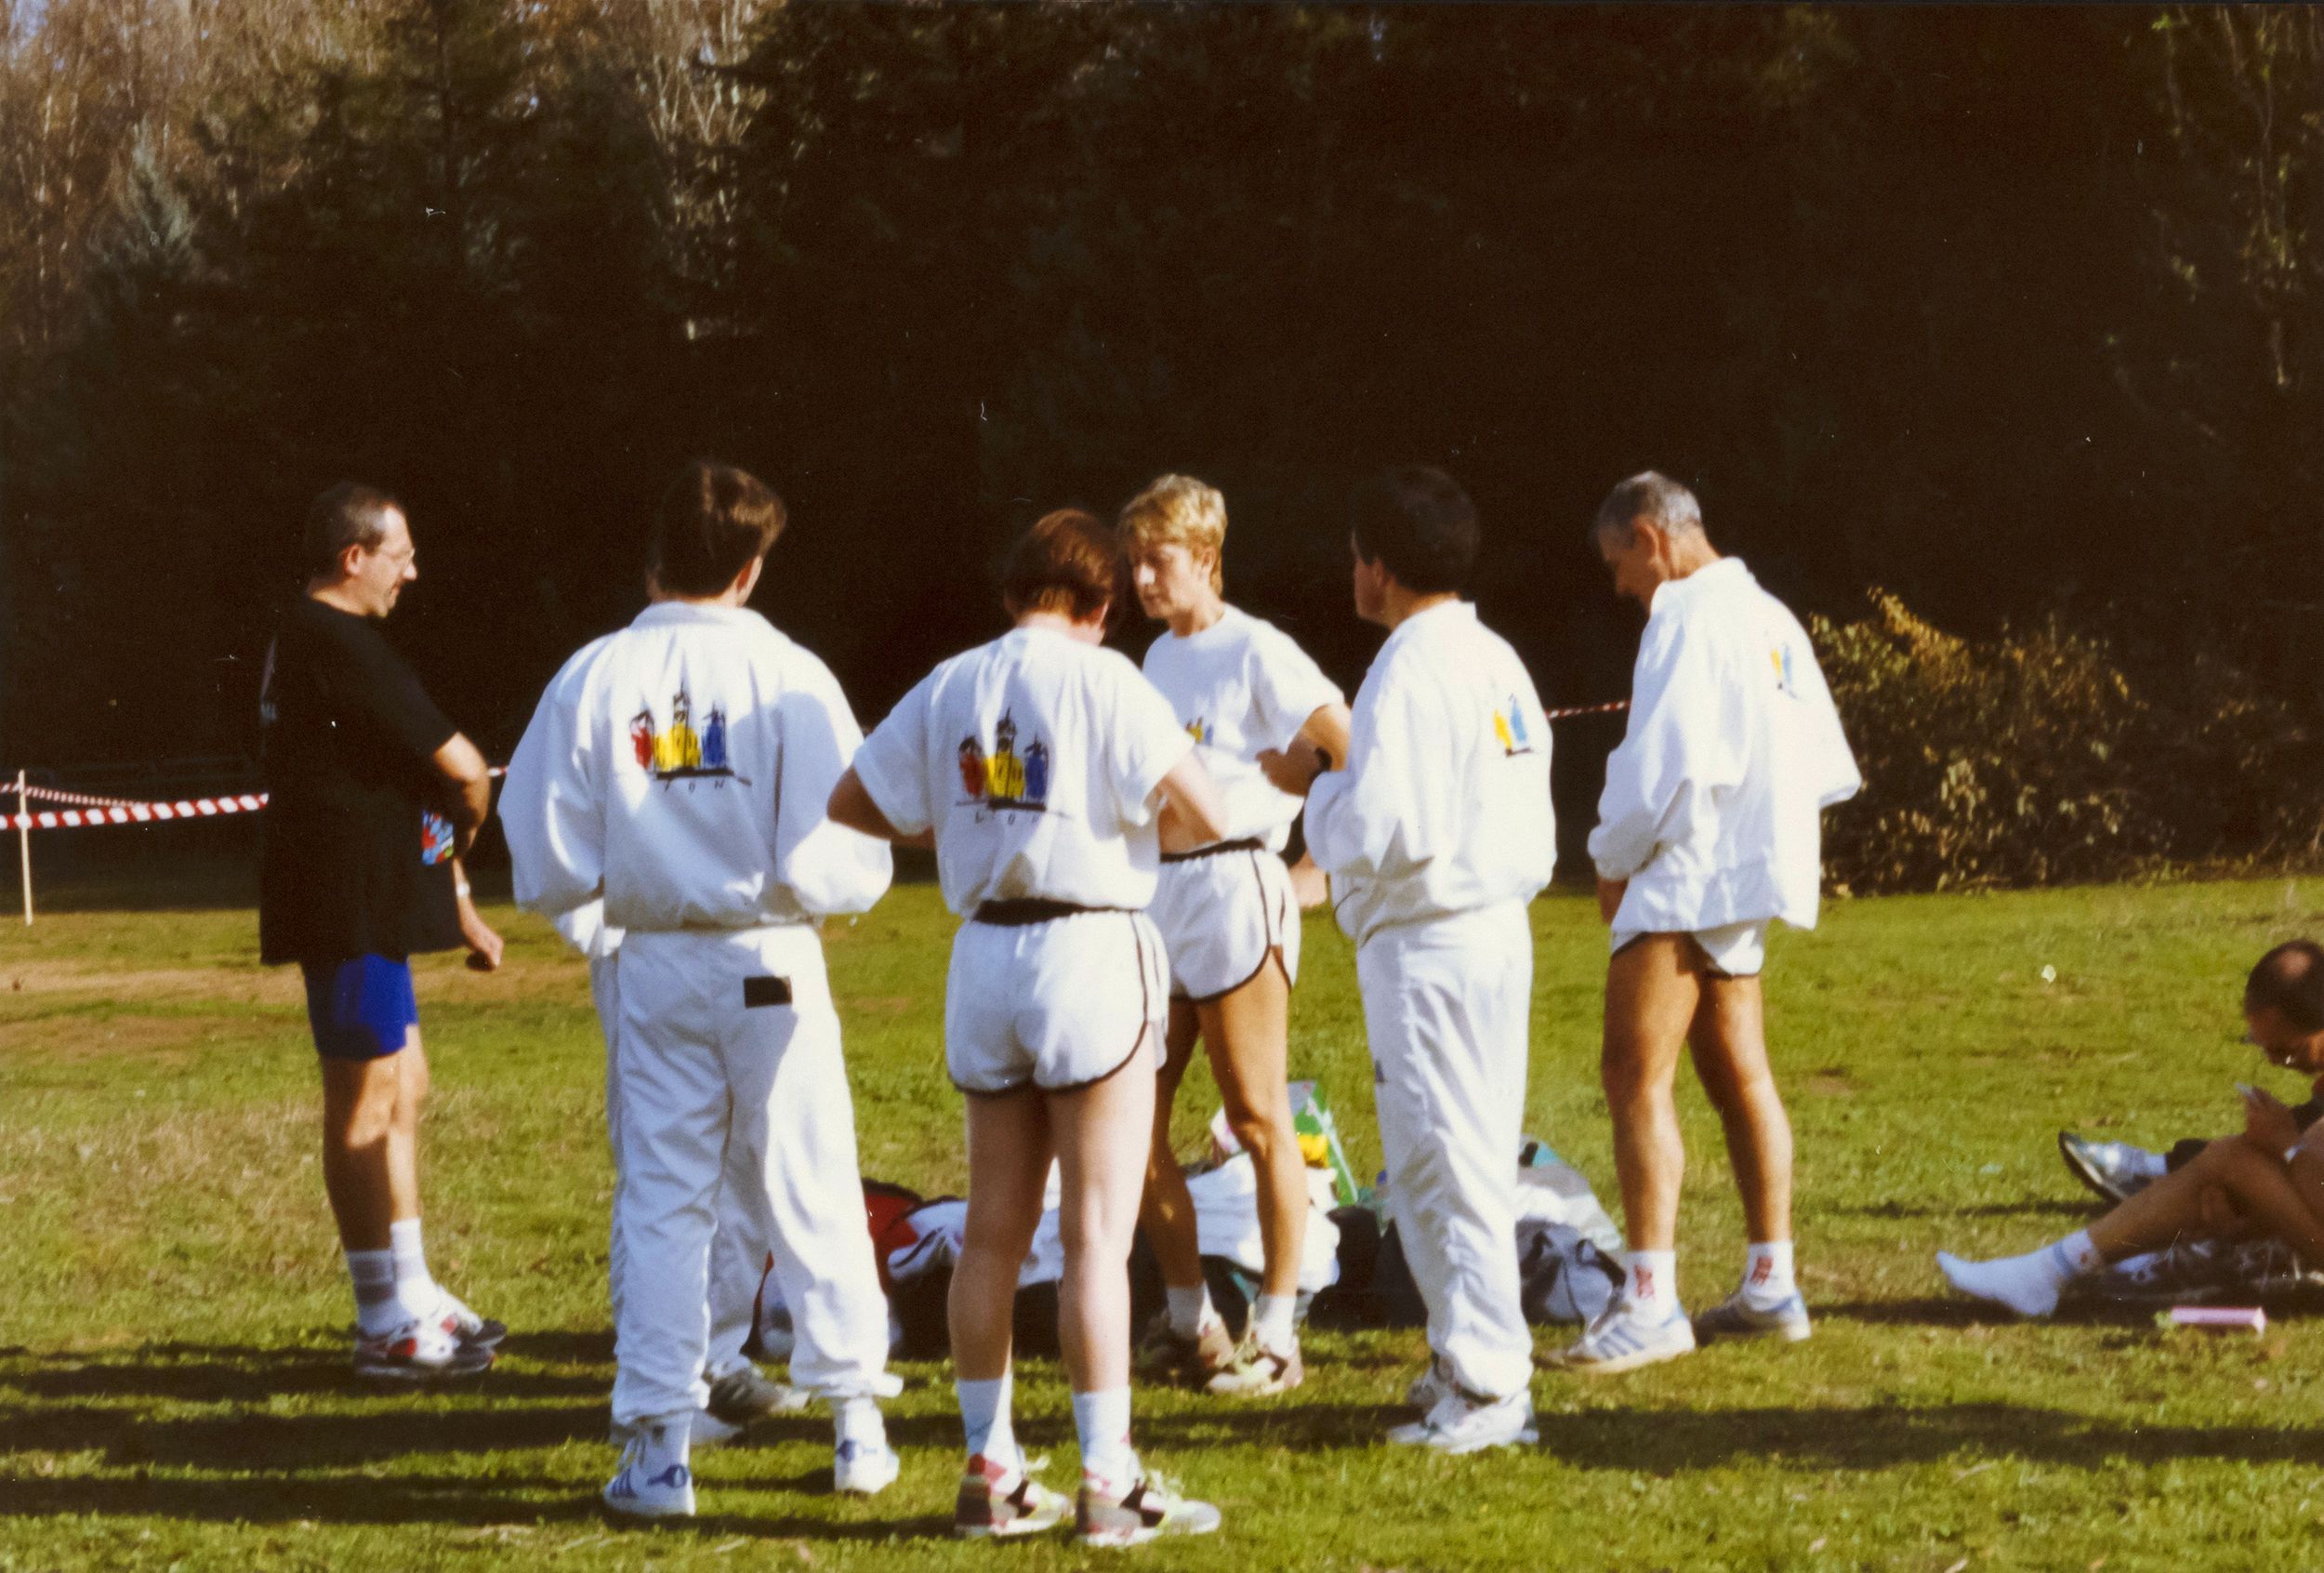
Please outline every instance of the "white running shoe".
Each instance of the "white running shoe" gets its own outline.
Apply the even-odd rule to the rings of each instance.
[[[1594,1374],[1613,1374],[1686,1355],[1697,1348],[1696,1331],[1684,1310],[1675,1306],[1659,1321],[1648,1321],[1631,1302],[1618,1301],[1590,1324],[1580,1338],[1552,1360],[1561,1368]]]
[[[449,1291],[438,1285],[440,1302],[436,1314],[444,1328],[462,1342],[489,1349],[496,1349],[506,1337],[508,1329],[503,1321],[480,1315]]]
[[[1042,1532],[1059,1526],[1076,1507],[1072,1500],[1038,1481],[1035,1473],[1046,1464],[1046,1459],[1023,1460],[1014,1469],[980,1455],[968,1461],[957,1496],[952,1534],[960,1539],[1010,1538]]]
[[[1126,1492],[1085,1472],[1076,1499],[1076,1542],[1086,1546],[1114,1548],[1140,1545],[1162,1536],[1196,1535],[1217,1531],[1222,1519],[1215,1505],[1184,1497],[1174,1484],[1156,1474],[1145,1473]]]
[[[1424,1447],[1456,1457],[1490,1447],[1536,1443],[1538,1437],[1529,1392],[1524,1390],[1500,1399],[1480,1398],[1454,1387],[1447,1390],[1421,1421],[1396,1427],[1387,1433],[1387,1440],[1394,1444]]]
[[[866,1439],[844,1438],[836,1443],[834,1454],[834,1487],[838,1492],[868,1497],[878,1494],[898,1478],[901,1460],[882,1436]]]
[[[456,1380],[480,1375],[494,1365],[495,1355],[490,1346],[467,1342],[446,1328],[440,1319],[409,1319],[390,1332],[375,1335],[356,1334],[352,1361],[354,1375],[366,1380],[416,1382]]]
[[[1693,1331],[1698,1346],[1721,1340],[1773,1338],[1788,1343],[1804,1341],[1812,1335],[1812,1322],[1802,1298],[1796,1290],[1771,1308],[1751,1306],[1741,1289],[1693,1319]]]
[[[653,1519],[693,1516],[696,1510],[695,1487],[687,1460],[688,1442],[679,1429],[685,1417],[666,1417],[646,1421],[635,1428],[624,1450],[615,1475],[605,1485],[601,1495],[608,1510],[628,1516]]]

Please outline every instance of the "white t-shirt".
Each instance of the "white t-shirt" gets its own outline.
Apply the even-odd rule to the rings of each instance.
[[[829,794],[850,762],[861,734],[830,669],[752,611],[669,601],[646,608],[628,628],[585,646],[551,681],[511,760],[499,803],[519,905],[555,919],[602,897],[602,922],[619,931],[735,930],[866,910],[889,887],[892,863],[886,844],[833,824],[825,814]]]
[[[883,815],[907,838],[934,825],[944,903],[965,919],[985,902],[1071,902],[1076,906],[1142,908],[1152,901],[1162,852],[1150,797],[1195,744],[1129,656],[1046,628],[1020,628],[943,663],[899,701],[855,756],[855,772]]]
[[[1101,908],[1143,909],[1153,899],[1159,853],[1153,791],[1194,746],[1161,695],[1125,656],[1046,628],[1023,628],[944,662],[904,698],[854,755],[854,769],[873,801],[894,829],[908,836],[934,826],[942,893],[954,913],[968,917],[986,901],[1038,899]]]
[[[1273,786],[1254,761],[1261,751],[1285,748],[1316,708],[1342,702],[1342,694],[1291,639],[1268,622],[1229,606],[1216,624],[1189,637],[1166,632],[1152,643],[1144,658],[1143,673],[1171,704],[1182,725],[1200,747],[1203,762],[1221,791],[1228,813],[1224,840],[1260,839],[1273,851],[1281,852],[1303,801]]]
[[[1550,792],[1551,734],[1531,679],[1512,647],[1480,623],[1472,604],[1451,601],[1409,616],[1392,632],[1367,674],[1353,708],[1350,760],[1318,778],[1308,799],[1307,840],[1315,862],[1330,875],[1335,914],[1343,931],[1360,943],[1381,929],[1531,898],[1551,879],[1555,853],[1555,829]]]

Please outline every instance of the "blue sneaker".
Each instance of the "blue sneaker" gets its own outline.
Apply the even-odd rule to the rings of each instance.
[[[601,1497],[608,1509],[624,1515],[644,1518],[693,1516],[696,1510],[695,1490],[687,1460],[688,1437],[684,1418],[654,1420],[635,1427],[625,1448],[615,1475],[603,1488]]]
[[[1812,1322],[1802,1298],[1796,1290],[1774,1307],[1753,1308],[1740,1289],[1693,1319],[1693,1332],[1697,1344],[1707,1344],[1722,1339],[1734,1340],[1772,1337],[1786,1342],[1802,1342],[1812,1335]]]

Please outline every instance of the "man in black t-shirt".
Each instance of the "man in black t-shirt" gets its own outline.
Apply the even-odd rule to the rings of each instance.
[[[260,705],[268,792],[260,897],[261,960],[300,965],[323,1079],[324,1180],[353,1283],[359,1318],[354,1363],[358,1375],[406,1379],[475,1374],[489,1367],[505,1327],[477,1315],[429,1277],[421,1241],[416,1157],[418,1118],[429,1083],[408,960],[413,953],[469,946],[471,967],[496,967],[503,944],[474,909],[459,861],[489,810],[489,773],[481,753],[442,714],[376,627],[416,575],[407,520],[391,496],[348,482],[324,492],[311,508],[305,533],[306,591],[287,609],[268,655]]]

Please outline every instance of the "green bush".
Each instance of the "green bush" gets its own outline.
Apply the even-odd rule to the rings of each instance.
[[[1946,890],[2127,878],[2175,862],[2314,857],[2324,825],[2311,744],[2284,705],[2258,694],[2242,672],[2212,657],[2196,657],[2134,682],[2109,638],[2067,628],[2058,617],[1981,642],[1948,634],[1915,616],[1895,595],[1873,589],[1871,617],[1844,625],[1816,617],[1810,628],[1865,779],[1865,791],[1827,817],[1826,876],[1839,891]]]

